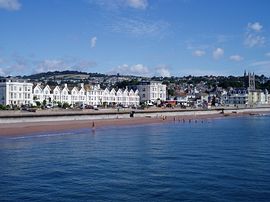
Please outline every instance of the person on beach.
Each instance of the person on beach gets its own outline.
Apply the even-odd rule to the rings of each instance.
[[[95,130],[95,122],[92,122],[92,130]]]

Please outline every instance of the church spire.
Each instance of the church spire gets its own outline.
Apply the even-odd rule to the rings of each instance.
[[[253,74],[251,73],[248,74],[249,78],[249,90],[255,90],[255,75],[253,71]]]

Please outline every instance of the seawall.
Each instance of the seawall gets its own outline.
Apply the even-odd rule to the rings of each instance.
[[[114,111],[109,111],[87,112],[64,112],[58,113],[54,112],[42,113],[34,113],[4,114],[0,114],[0,124],[17,123],[45,122],[56,121],[92,120],[115,119],[119,119],[130,118],[130,114],[131,110],[121,111],[120,112]],[[138,118],[145,117],[150,117],[154,118],[155,117],[166,116],[170,117],[187,116],[192,116],[197,117],[205,115],[212,115],[219,114],[223,113],[228,115],[234,113],[250,114],[261,113],[270,113],[270,108],[261,107],[263,108],[249,108],[239,109],[231,108],[225,109],[221,108],[208,110],[180,110],[174,109],[166,110],[134,110],[134,117]]]

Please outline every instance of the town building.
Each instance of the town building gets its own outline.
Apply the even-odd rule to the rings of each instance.
[[[166,85],[162,84],[162,82],[158,81],[141,81],[137,86],[138,92],[139,90],[140,101],[143,102],[147,101],[148,102],[152,102],[156,103],[158,100],[163,101],[165,101],[167,97],[167,89]]]
[[[122,90],[122,89],[117,90],[113,89],[109,90],[108,88],[102,90],[99,85],[86,86],[82,83],[77,86],[68,86],[66,83],[62,86],[55,86],[43,85],[42,83],[38,83],[34,85],[32,83],[28,83],[24,81],[14,80],[8,80],[2,80],[0,83],[0,96],[1,100],[0,104],[7,105],[15,105],[19,106],[27,104],[31,105],[32,104],[43,103],[55,105],[59,103],[67,103],[74,106],[85,105],[111,105],[109,106],[121,105],[126,107],[139,105],[139,94],[138,90],[135,91],[126,89]]]
[[[248,73],[248,77],[249,85],[248,89],[249,91],[248,100],[248,104],[252,106],[255,105],[268,104],[268,92],[267,90],[263,91],[260,89],[256,89],[255,80],[255,74],[253,73]]]
[[[247,89],[245,88],[236,88],[234,89],[230,89],[227,94],[223,94],[221,98],[222,101],[221,102],[222,104],[231,106],[240,105],[246,106],[249,102],[249,93]]]
[[[268,104],[269,95],[267,90],[264,91],[260,89],[256,89],[255,80],[255,75],[254,73],[250,73],[246,74],[246,71],[244,75],[248,77],[248,87],[246,88],[238,88],[230,89],[227,94],[222,95],[222,104],[226,105],[239,106],[243,105],[248,106],[256,106],[266,104]]]
[[[33,91],[32,93],[33,84],[25,81],[23,81],[16,79],[12,79],[6,78],[8,79],[4,79],[0,80],[0,104],[7,105],[17,105],[19,106],[33,103]]]

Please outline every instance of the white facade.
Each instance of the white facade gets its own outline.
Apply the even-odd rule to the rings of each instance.
[[[23,82],[18,80],[6,79],[0,81],[0,104],[7,105],[21,105],[32,104],[33,102],[33,95],[32,91],[33,85],[32,83]]]
[[[238,89],[233,89],[226,94],[222,95],[222,103],[226,105],[253,105],[268,104],[268,92],[266,91],[264,92],[260,90],[256,90]]]
[[[250,90],[249,93],[249,104],[251,105],[255,105],[268,104],[268,92],[264,92],[261,90]]]
[[[88,103],[91,105],[101,105],[105,103],[108,105],[122,105],[126,107],[129,106],[138,106],[139,104],[139,93],[137,89],[134,93],[134,91],[132,90],[128,91],[128,89],[122,90],[120,89],[117,91],[114,89],[109,90],[109,89],[102,90],[99,85],[96,85],[91,88],[87,93]]]
[[[80,84],[79,86],[69,87],[65,83],[65,85],[61,87],[59,86],[51,87],[47,85],[45,86],[40,83],[36,84],[34,88],[32,83],[21,82],[17,81],[5,80],[0,82],[0,104],[9,105],[15,105],[34,104],[37,102],[43,103],[45,99],[46,104],[57,104],[58,102],[71,104],[72,105],[78,105],[83,104],[96,106],[97,105],[122,105],[126,107],[131,106],[138,106],[140,101],[139,94],[138,90],[135,91],[126,89],[122,90],[121,89],[117,90],[113,89],[110,90],[106,88],[105,90],[101,89],[99,85],[90,86],[90,88],[85,88],[84,84]]]
[[[248,90],[244,89],[234,89],[230,91],[226,94],[223,94],[221,103],[227,105],[247,105],[249,100],[249,95]]]
[[[57,86],[52,89],[48,86],[42,87],[42,84],[37,84],[34,88],[33,92],[34,100],[36,101],[43,102],[43,100],[46,100],[46,103],[58,103],[56,102],[67,103],[72,105],[81,104],[86,104],[95,106],[104,104],[109,105],[118,105],[120,104],[124,106],[139,106],[139,93],[136,89],[135,93],[133,90],[128,91],[126,88],[123,92],[120,88],[116,93],[115,89],[110,90],[106,88],[105,90],[101,89],[99,85],[92,86],[87,91],[82,83],[79,87],[75,87],[69,88],[66,83],[62,88]]]
[[[140,84],[136,86],[139,92],[140,99],[141,102],[148,101],[155,102],[158,100],[160,100],[165,101],[167,96],[166,91],[167,89],[166,85],[162,84],[162,82],[156,81],[148,81],[144,82],[140,82]]]

